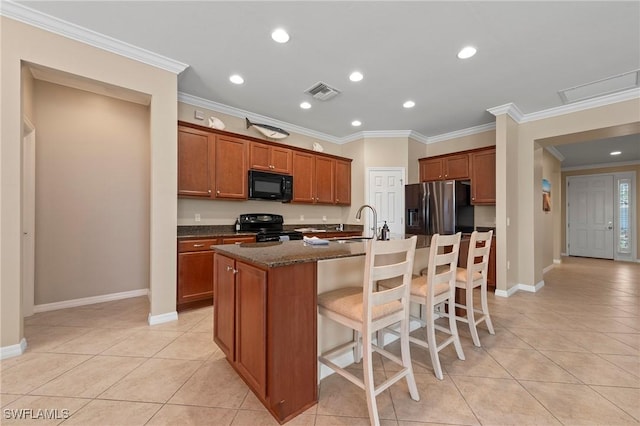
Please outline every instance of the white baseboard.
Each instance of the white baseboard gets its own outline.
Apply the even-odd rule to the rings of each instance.
[[[543,274],[545,274],[549,271],[555,267],[555,263],[550,265],[549,265],[543,269]]]
[[[519,284],[517,284],[506,290],[504,290],[496,289],[494,294],[499,297],[502,297],[507,298],[514,294],[518,291],[518,288]]]
[[[532,285],[528,285],[520,283],[513,286],[507,290],[501,290],[495,289],[495,295],[499,297],[503,297],[507,298],[519,291],[533,292],[534,293],[540,290],[545,284],[543,280],[539,282],[534,286]]]
[[[141,289],[122,292],[90,297],[75,299],[64,301],[38,305],[34,305],[34,313],[44,312],[49,311],[75,307],[99,303],[147,295],[150,289]]]
[[[25,351],[27,347],[27,342],[25,338],[22,338],[19,344],[12,345],[3,347],[0,347],[0,360],[17,356],[22,355]]]
[[[148,324],[151,326],[178,320],[178,316],[177,311],[173,311],[165,314],[153,315],[149,314],[148,319]]]
[[[553,259],[553,263],[556,264],[561,264],[562,262],[562,260],[560,259]]]
[[[561,256],[565,257],[569,255],[568,254],[563,252],[562,251]]]

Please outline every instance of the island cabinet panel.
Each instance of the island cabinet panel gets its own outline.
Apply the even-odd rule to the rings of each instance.
[[[184,196],[209,198],[211,195],[211,178],[210,173],[213,169],[213,154],[212,149],[215,142],[215,135],[203,131],[179,126],[178,129],[178,195]]]
[[[315,155],[301,152],[293,152],[293,195],[292,202],[305,203],[314,203],[315,199]]]
[[[292,173],[292,150],[287,148],[254,142],[250,142],[250,157],[249,168],[257,170],[263,170],[277,173],[290,174]]]
[[[247,168],[248,142],[242,139],[233,137],[218,135],[215,145],[215,198],[236,199],[247,199]]]
[[[214,259],[215,280],[214,287],[214,340],[222,349],[230,363],[264,405],[279,422],[286,422],[317,403],[317,377],[316,306],[317,300],[316,263],[312,262],[264,269],[216,252]]]
[[[260,398],[264,399],[266,395],[266,364],[267,360],[266,353],[266,314],[267,286],[266,271],[262,270],[241,262],[236,262],[236,317],[235,356],[236,368],[249,384]]]
[[[496,201],[496,153],[495,148],[471,153],[472,163],[471,185],[472,197],[472,204],[477,205],[495,205]]]
[[[315,202],[323,204],[334,204],[335,200],[335,165],[336,161],[334,159],[316,156],[315,161]]]
[[[228,257],[217,254],[214,254],[214,287],[214,309],[213,330],[214,340],[231,362],[235,361],[235,261]]]
[[[335,171],[336,179],[336,186],[335,190],[336,192],[335,203],[339,205],[351,205],[351,162],[348,161],[336,160],[336,167]]]

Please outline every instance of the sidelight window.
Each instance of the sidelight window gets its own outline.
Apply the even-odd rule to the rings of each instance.
[[[618,238],[618,245],[617,249],[618,253],[631,253],[630,234],[630,197],[631,179],[618,179],[618,224],[617,228]]]

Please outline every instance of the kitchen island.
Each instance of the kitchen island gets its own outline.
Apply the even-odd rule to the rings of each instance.
[[[361,242],[331,242],[327,245],[310,245],[300,241],[288,241],[214,246],[214,340],[225,354],[229,362],[270,412],[282,424],[316,404],[318,397],[318,348],[323,349],[350,338],[351,334],[333,324],[317,323],[317,294],[337,287],[362,285],[364,265],[365,244]],[[418,271],[427,264],[425,237],[417,254],[413,271]]]

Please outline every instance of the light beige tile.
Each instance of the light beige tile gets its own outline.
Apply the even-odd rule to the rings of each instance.
[[[318,415],[364,417],[369,417],[366,399],[365,391],[338,374],[333,374],[321,380],[320,385],[319,400],[317,412]],[[395,419],[394,409],[388,389],[379,394],[376,399],[378,412],[380,419]],[[374,380],[377,386],[384,381],[386,377],[382,371],[374,371]],[[360,378],[363,378],[362,371],[350,370],[353,374]]]
[[[198,322],[194,327],[189,330],[189,332],[197,332],[213,334],[213,315],[211,314],[212,315],[208,315]]]
[[[65,425],[72,425],[91,426],[89,425],[102,426],[109,425],[128,426],[145,425],[149,420],[162,406],[161,404],[108,400],[93,400],[64,422]]]
[[[3,393],[12,393],[25,394],[42,385],[90,358],[89,356],[83,355],[38,353],[31,356],[26,360],[2,372],[0,379],[1,388]]]
[[[6,394],[2,393],[1,395],[0,393],[0,407],[4,407],[22,396],[18,394]]]
[[[243,402],[249,391],[248,387],[231,367],[225,359],[207,360],[180,389],[175,394],[168,403],[175,404],[194,405],[225,408],[239,408]]]
[[[142,364],[146,360],[143,358],[96,356],[83,363],[31,392],[32,394],[41,395],[53,395],[75,397],[94,398],[107,389],[127,374]]]
[[[90,399],[37,396],[26,395],[6,406],[3,410],[3,414],[2,425],[26,425],[30,424],[35,425],[57,425],[74,415],[77,411],[90,402]]]
[[[526,341],[508,329],[498,327],[494,327],[495,334],[489,334],[488,330],[482,326],[484,324],[478,325],[478,331],[481,347],[486,349],[496,347],[513,348],[530,349],[532,346]],[[460,336],[464,346],[473,346],[473,344],[468,326],[464,323],[459,323],[458,328]],[[465,341],[468,345],[464,345]]]
[[[84,354],[98,354],[102,352],[133,334],[134,330],[106,329],[93,329],[87,333],[49,349],[50,352]]]
[[[561,334],[567,339],[585,348],[591,352],[605,354],[637,355],[639,351],[603,333],[595,332],[562,332]]]
[[[201,310],[190,310],[188,311],[180,312],[178,315],[178,320],[152,326],[148,326],[148,329],[156,331],[158,330],[163,331],[180,331],[185,332],[190,330],[193,328],[208,315],[208,312]]]
[[[457,424],[475,425],[479,424],[473,413],[451,379],[446,375],[442,381],[437,379],[433,374],[419,374],[415,376],[420,397],[420,401],[411,400],[405,380],[391,386],[391,396],[398,421],[431,422],[437,422]]]
[[[164,403],[181,387],[202,364],[200,361],[156,359],[151,358],[99,396],[100,399],[115,399],[131,401],[157,402]]]
[[[317,415],[315,425],[318,426],[367,426],[371,424],[368,418],[351,417],[341,416],[333,416]],[[380,426],[394,426],[398,425],[398,421],[387,419],[380,419]]]
[[[488,424],[504,425],[509,424],[556,425],[560,424],[551,414],[516,381],[511,379],[501,379],[474,377],[453,376],[452,379],[467,403],[477,417],[481,424]]]
[[[640,389],[636,388],[613,387],[595,386],[591,386],[592,389],[601,395],[621,409],[636,419],[636,421],[640,422]]]
[[[93,329],[86,327],[45,326],[25,326],[25,337],[27,341],[27,347],[30,351],[41,352],[46,352],[62,343],[66,342],[86,334]]]
[[[254,426],[278,426],[279,423],[268,411],[263,411],[239,410],[236,416],[231,424],[239,426],[251,425]],[[311,415],[305,415],[301,414],[287,422],[286,425],[299,426],[313,426],[315,422],[315,416]]]
[[[213,342],[213,336],[207,333],[185,333],[176,339],[156,354],[153,357],[158,358],[183,359],[196,360],[205,360],[214,353],[218,349],[217,345]]]
[[[533,350],[504,348],[488,349],[489,354],[516,379],[554,382],[573,383],[581,383],[578,379],[537,351]]]
[[[610,362],[634,375],[640,379],[640,356],[613,355],[599,355],[603,358]]]
[[[534,348],[540,350],[568,351],[573,352],[585,352],[588,350],[569,340],[558,331],[553,330],[518,328],[511,328],[510,331],[524,341]]]
[[[556,417],[564,424],[620,425],[629,424],[637,424],[637,421],[586,385],[530,382],[522,381],[522,385]]]
[[[187,426],[191,425],[195,426],[204,425],[216,425],[225,426],[230,425],[236,415],[237,411],[229,409],[189,406],[167,404],[160,409],[146,425],[149,426],[167,426],[182,425]]]
[[[640,333],[607,333],[607,336],[611,337],[637,350],[640,350]],[[634,320],[640,322],[640,320],[636,319]]]
[[[164,331],[158,331],[140,330],[101,353],[105,355],[151,357],[157,353],[183,334],[182,332]]]
[[[612,364],[598,355],[589,353],[581,353],[542,351],[542,354],[546,356],[586,384],[610,386],[640,387],[640,382],[637,376],[631,375],[624,370]]]
[[[465,360],[458,359],[452,344],[440,353],[440,361],[444,372],[449,375],[456,375],[499,378],[511,378],[508,372],[483,348],[469,347],[464,348]],[[427,350],[422,351],[427,352]]]

